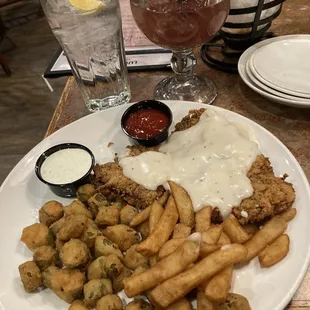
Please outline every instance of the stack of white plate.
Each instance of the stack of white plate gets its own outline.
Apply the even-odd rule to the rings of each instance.
[[[273,101],[291,106],[305,108],[310,108],[310,35],[286,35],[262,41],[252,46],[244,52],[240,58],[238,65],[238,71],[243,81],[252,89],[261,95]]]

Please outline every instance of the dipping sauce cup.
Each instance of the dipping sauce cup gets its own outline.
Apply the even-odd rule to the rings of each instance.
[[[79,187],[90,182],[90,176],[95,163],[95,159],[93,153],[85,146],[75,143],[65,143],[56,145],[43,152],[38,159],[35,166],[35,172],[40,181],[48,185],[52,192],[61,197],[75,197],[78,187]]]
[[[159,101],[153,100],[147,100],[143,101],[140,101],[130,106],[124,113],[121,120],[121,127],[125,134],[135,142],[147,147],[155,146],[161,143],[167,139],[169,130],[173,117],[170,108],[165,104]]]

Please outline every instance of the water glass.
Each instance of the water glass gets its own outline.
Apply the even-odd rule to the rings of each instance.
[[[40,0],[42,6],[49,23],[55,36],[65,52],[78,85],[87,107],[91,112],[99,111],[111,107],[130,102],[130,92],[122,32],[122,28],[120,11],[119,0]]]

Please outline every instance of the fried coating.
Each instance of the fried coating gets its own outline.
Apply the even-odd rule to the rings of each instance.
[[[101,193],[105,196],[110,198],[121,197],[129,204],[134,206],[138,208],[144,208],[151,204],[153,201],[163,195],[165,191],[161,185],[156,191],[149,190],[138,184],[128,178],[123,174],[122,169],[117,163],[111,162],[101,165],[96,165],[94,168],[94,182],[97,187],[97,191]]]
[[[136,269],[138,266],[149,263],[148,262],[148,258],[144,257],[143,255],[136,251],[137,244],[136,244],[132,246],[126,251],[126,254],[123,260],[125,266],[132,270]]]
[[[97,236],[95,240],[94,251],[95,257],[97,258],[101,256],[107,256],[111,254],[115,254],[119,259],[123,259],[123,255],[119,248],[119,246],[115,243],[111,241],[104,236]]]
[[[50,273],[50,277],[49,279],[50,283],[50,287],[57,296],[67,302],[72,303],[76,299],[81,298],[83,293],[83,288],[86,278],[84,273],[77,269],[60,269],[56,268]]]
[[[18,267],[20,275],[21,280],[23,284],[24,288],[26,292],[32,292],[39,288],[42,284],[42,276],[39,268],[36,264],[36,263],[32,261],[29,261],[22,264]]]
[[[120,211],[120,223],[122,224],[129,225],[132,220],[138,212],[138,210],[134,207],[128,204]]]
[[[98,208],[98,213],[95,220],[98,226],[104,227],[105,226],[115,225],[119,223],[120,214],[120,210],[117,207],[113,206],[102,206]]]
[[[47,268],[52,265],[57,265],[59,261],[59,259],[58,252],[53,248],[49,246],[42,246],[40,247],[35,249],[34,252],[33,259],[41,271],[43,271]]]
[[[116,277],[113,280],[113,290],[116,294],[124,289],[124,285],[123,280],[131,276],[133,272],[128,268],[124,267],[123,271]]]
[[[50,224],[49,228],[54,237],[56,237],[56,235],[59,231],[64,225],[66,221],[66,218],[64,217],[62,217],[51,225]]]
[[[99,300],[96,305],[96,310],[123,310],[123,305],[122,301],[118,295],[114,295],[108,294],[99,299]]]
[[[101,232],[93,220],[89,219],[88,218],[86,225],[86,226],[80,237],[80,240],[84,242],[87,246],[90,249],[94,247],[96,238],[97,236],[101,235]]]
[[[286,211],[291,207],[295,199],[295,192],[292,184],[285,182],[286,175],[281,178],[274,176],[273,168],[271,166],[269,159],[260,154],[256,159],[247,175],[251,181],[254,191],[252,196],[243,200],[240,205],[233,208],[232,212],[242,225],[249,223],[260,223]],[[247,217],[242,217],[242,211],[246,211]]]
[[[56,201],[48,201],[43,205],[39,211],[39,219],[40,223],[41,223],[49,227],[49,226],[63,217],[64,213],[64,209],[62,204]]]
[[[87,308],[82,300],[75,300],[70,306],[68,310],[88,310],[88,308]]]
[[[132,245],[140,242],[140,238],[139,233],[132,228],[126,225],[120,224],[118,225],[110,226],[103,230],[102,232],[104,236],[110,240],[118,245],[121,251],[125,251],[129,249]]]
[[[32,251],[41,246],[54,245],[54,240],[52,234],[49,230],[49,229],[46,225],[39,223],[35,223],[35,224],[28,226],[23,229],[21,238],[20,240]]]
[[[111,280],[107,279],[93,279],[84,285],[84,301],[85,305],[89,308],[93,308],[95,307],[98,300],[103,296],[113,293]]]
[[[69,205],[64,207],[64,211],[67,216],[72,215],[82,214],[88,217],[88,218],[92,218],[92,214],[81,201],[77,200],[72,201]]]
[[[175,131],[183,131],[197,124],[199,120],[201,115],[203,114],[206,109],[202,108],[201,109],[195,110],[190,110],[186,116],[182,118],[182,120],[175,125]]]
[[[99,193],[96,193],[95,195],[88,199],[87,204],[88,202],[89,209],[93,216],[95,218],[98,213],[98,208],[102,206],[108,206],[109,204],[109,203],[103,195]]]
[[[80,186],[77,191],[77,197],[82,203],[86,203],[94,194],[95,196],[96,191],[95,187],[91,184],[86,184],[81,186]]]
[[[78,214],[76,215],[70,215],[65,218],[65,221],[63,225],[56,234],[57,239],[61,241],[67,241],[71,239],[72,238],[79,238],[82,233],[85,229],[88,218],[88,217],[83,214]]]
[[[80,240],[78,239],[71,239],[71,240],[67,242],[61,247],[60,252],[60,257],[62,261],[63,264],[68,268],[73,268],[82,267],[86,265],[89,260],[90,256],[90,253],[88,248],[86,244]]]

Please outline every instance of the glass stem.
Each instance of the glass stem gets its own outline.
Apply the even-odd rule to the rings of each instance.
[[[171,60],[171,67],[175,74],[175,78],[181,83],[189,79],[193,74],[193,70],[196,64],[196,59],[192,49],[184,49],[182,50],[176,50],[172,51],[173,53]]]

